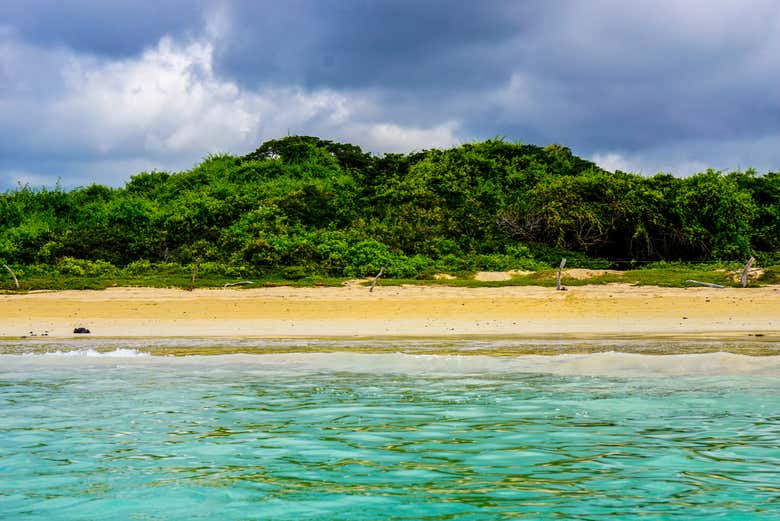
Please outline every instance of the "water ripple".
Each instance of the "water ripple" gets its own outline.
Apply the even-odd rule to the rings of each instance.
[[[22,374],[0,371],[0,519],[38,519],[392,519],[469,520],[513,518],[542,519],[676,519],[765,519],[777,512],[780,489],[780,387],[775,376],[754,376],[651,378],[617,378],[486,372],[448,375],[329,371],[259,371],[251,367],[233,367],[210,371],[201,366],[46,366]]]

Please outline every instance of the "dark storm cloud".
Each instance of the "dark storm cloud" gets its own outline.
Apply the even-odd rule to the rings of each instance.
[[[736,3],[627,3],[573,2],[553,16],[551,11],[515,40],[515,60],[512,64],[516,88],[507,90],[496,105],[470,118],[476,134],[494,133],[497,126],[503,134],[542,143],[553,141],[565,143],[584,155],[611,152],[633,157],[632,164],[651,172],[696,162],[727,169],[751,164],[764,169],[778,168],[780,99],[774,86],[780,78],[777,59],[780,8],[771,2],[753,2],[749,7]],[[762,149],[735,144],[752,142],[775,143]],[[687,160],[679,159],[686,144],[691,144]],[[700,145],[709,142],[709,151]]]
[[[266,2],[204,0],[187,3],[169,0],[146,2],[83,0],[69,2],[5,0],[0,17],[0,169],[8,179],[51,179],[57,163],[62,179],[92,179],[115,183],[135,172],[121,171],[141,164],[184,169],[214,150],[244,151],[260,141],[289,130],[355,142],[374,152],[440,146],[495,136],[537,144],[560,143],[607,166],[653,173],[662,169],[685,175],[703,167],[780,169],[780,19],[780,4],[770,0],[677,2],[569,1],[556,2],[359,0]]]
[[[519,32],[529,20],[520,16],[524,10],[514,7],[512,2],[388,1],[347,1],[340,2],[295,1],[270,5],[244,1],[239,8],[242,14],[235,22],[235,40],[223,57],[222,68],[246,81],[267,82],[298,82],[311,87],[326,85],[331,87],[352,88],[376,87],[406,89],[450,89],[504,79],[509,75],[505,63],[501,64],[500,46]]]
[[[162,36],[169,35],[173,36],[191,34],[198,30],[202,24],[204,2],[198,0],[185,2],[174,0],[139,1],[135,0],[3,0],[1,9],[0,22],[15,28],[24,40],[44,45],[63,46],[77,51],[108,56],[127,56],[140,52],[144,47],[155,44]]]
[[[467,135],[506,135],[520,140],[564,141],[588,153],[603,149],[637,150],[691,138],[747,139],[778,131],[779,104],[770,82],[780,79],[771,50],[777,50],[778,8],[771,2],[757,2],[750,6],[734,2],[661,2],[641,4],[620,2],[561,2],[531,5],[509,2],[394,2],[295,2],[270,9],[247,1],[235,26],[236,41],[221,58],[220,69],[245,83],[295,82],[312,88],[373,89],[395,106],[394,113],[442,120],[457,109]],[[522,95],[532,107],[517,107],[521,102],[508,96],[496,101],[493,97],[514,75],[524,80]]]

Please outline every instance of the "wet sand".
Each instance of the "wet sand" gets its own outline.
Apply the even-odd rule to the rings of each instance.
[[[622,284],[572,287],[565,293],[542,287],[464,288],[436,286],[378,287],[371,294],[365,286],[352,285],[335,288],[291,288],[183,290],[146,288],[114,288],[101,291],[66,291],[0,295],[0,338],[48,333],[51,337],[70,337],[75,327],[89,327],[92,337],[381,337],[407,336],[422,337],[493,336],[543,337],[590,336],[761,337],[780,338],[780,286],[740,289],[634,287]]]

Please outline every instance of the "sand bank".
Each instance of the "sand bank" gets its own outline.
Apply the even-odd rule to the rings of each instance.
[[[111,337],[155,336],[338,337],[361,336],[409,336],[438,337],[472,335],[499,336],[600,335],[748,336],[758,334],[767,337],[780,337],[780,286],[742,289],[678,288],[638,287],[618,284],[610,285],[573,287],[564,292],[538,287],[462,288],[435,286],[379,287],[371,294],[366,287],[353,285],[335,288],[292,288],[184,290],[144,288],[116,288],[99,291],[66,291],[0,295],[0,337],[48,333],[55,337],[73,336],[74,327],[89,327],[92,336]]]

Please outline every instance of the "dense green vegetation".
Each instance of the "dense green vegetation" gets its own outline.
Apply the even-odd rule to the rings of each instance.
[[[201,279],[264,277],[311,281],[333,277],[358,277],[376,273],[383,266],[389,278],[430,278],[434,273],[516,269],[547,270],[565,255],[569,266],[628,268],[659,260],[692,262],[742,260],[753,254],[765,265],[777,263],[780,249],[780,173],[708,171],[685,179],[662,173],[651,177],[604,170],[555,144],[544,148],[495,139],[444,150],[373,156],[356,147],[299,135],[266,142],[248,156],[212,155],[191,170],[182,173],[146,172],[132,176],[122,189],[96,185],[71,190],[23,186],[0,195],[0,261],[12,265],[26,280],[55,272],[63,277],[138,280],[167,273],[179,285],[189,282],[189,266],[197,259]]]

